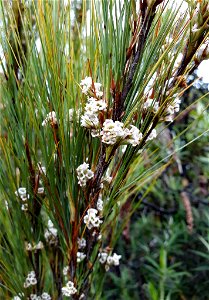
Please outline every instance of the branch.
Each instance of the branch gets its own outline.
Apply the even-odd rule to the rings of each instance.
[[[156,13],[156,10],[157,6],[164,0],[157,0],[159,1],[155,1],[155,2],[151,8],[148,7],[146,1],[140,1],[141,17],[141,27],[138,40],[138,45],[137,50],[134,56],[133,57],[133,62],[131,63],[127,79],[124,85],[123,89],[121,93],[116,92],[116,96],[114,100],[113,115],[113,119],[114,121],[119,120],[121,120],[124,109],[124,104],[128,94],[131,89],[133,85],[133,81],[136,71],[138,65],[140,61],[145,44],[146,40]],[[130,44],[129,49],[133,46],[131,45]],[[125,75],[125,70],[123,75],[124,77]]]

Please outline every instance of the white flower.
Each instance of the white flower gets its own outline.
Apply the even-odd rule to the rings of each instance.
[[[174,116],[170,114],[170,115],[165,116],[163,120],[166,122],[173,122],[173,120]]]
[[[157,134],[156,130],[154,128],[149,135],[147,139],[147,141],[151,140],[155,138],[156,138]]]
[[[17,196],[21,196],[20,197],[22,196],[26,196],[27,193],[26,189],[27,188],[21,187],[17,189],[19,190],[15,191],[15,195]]]
[[[13,300],[19,300],[24,299],[23,296],[24,298],[24,293],[18,293],[18,295],[16,296],[14,296]]]
[[[62,288],[62,294],[65,296],[69,297],[77,292],[77,290],[74,286],[74,283],[70,281],[68,281],[65,287]]]
[[[181,101],[178,97],[173,101],[172,105],[174,109],[175,112],[179,112],[180,108]]]
[[[31,243],[26,243],[25,249],[28,251],[32,251],[33,249],[33,245],[32,247]]]
[[[101,212],[102,210],[103,212],[103,202],[102,197],[100,194],[99,197],[97,201],[97,210]]]
[[[92,137],[99,137],[100,135],[100,130],[98,129],[92,129],[91,132]]]
[[[145,109],[149,109],[151,108],[156,114],[157,110],[158,112],[159,106],[158,102],[155,102],[154,99],[152,99],[148,98],[144,104],[143,107]]]
[[[36,276],[34,271],[32,271],[29,273],[28,274],[23,286],[25,287],[23,288],[27,288],[32,285],[36,285],[37,283],[37,281]]]
[[[88,101],[85,107],[85,111],[89,113],[98,113],[100,111],[106,111],[107,105],[105,101],[103,100],[97,100],[97,99],[93,97],[89,97],[91,98],[88,98]]]
[[[77,252],[77,263],[79,263],[85,259],[86,256],[87,255],[82,252]]]
[[[181,100],[177,97],[168,105],[168,106],[165,110],[165,115],[163,119],[165,121],[169,122],[173,122],[175,112],[179,112]]]
[[[183,54],[181,53],[180,52],[177,56],[177,57],[174,64],[174,68],[177,68],[179,66],[183,59]]]
[[[108,256],[107,259],[107,263],[110,267],[110,265],[118,266],[119,264],[119,260],[120,260],[122,256],[121,255],[117,255],[115,252],[112,256]]]
[[[94,85],[95,89],[97,92],[100,91],[100,90],[102,86],[102,84],[100,83],[95,82]]]
[[[84,217],[84,222],[87,226],[87,227],[89,230],[95,227],[99,227],[102,222],[99,218],[99,217],[96,216],[98,212],[96,209],[91,208],[87,210],[87,214]]]
[[[82,164],[76,169],[77,173],[78,183],[81,187],[85,187],[88,180],[90,180],[94,175],[93,170],[92,172],[89,168],[89,164],[85,162]]]
[[[4,200],[4,204],[6,209],[8,210],[9,209],[9,205],[7,200]]]
[[[54,226],[51,220],[49,220],[48,223],[48,227],[45,231],[44,236],[46,240],[49,245],[56,245],[58,243],[57,230]]]
[[[97,129],[99,125],[99,120],[98,115],[100,111],[106,111],[107,105],[105,101],[103,100],[97,100],[99,99],[93,97],[89,97],[86,104],[84,113],[81,117],[81,126],[84,127],[91,129]],[[100,98],[101,97],[103,96],[103,92],[100,91],[101,85],[100,83],[94,83],[94,85],[95,91],[93,88],[92,82],[92,78],[90,77],[86,77],[85,79],[81,81],[82,91],[84,94],[88,94],[88,93],[91,88],[91,91],[96,93],[96,97]],[[98,136],[97,131],[98,130],[95,130],[92,134],[93,137]],[[73,113],[73,111],[71,111],[71,116]]]
[[[45,126],[49,123],[52,125],[58,124],[57,123],[56,113],[53,111],[51,112],[49,112],[46,117],[44,121],[42,122],[42,126]]]
[[[44,247],[43,243],[41,242],[43,241],[39,241],[37,245],[35,246],[37,250],[43,249]]]
[[[81,126],[88,128],[94,128],[99,126],[99,122],[98,113],[101,111],[106,111],[107,106],[105,101],[103,100],[97,100],[96,98],[90,97],[92,98],[88,98],[88,101],[85,107],[85,112],[83,116],[81,116]]]
[[[31,243],[26,243],[25,247],[27,251],[40,250],[44,248],[44,246],[42,242],[40,241],[39,240],[38,244],[32,246]]]
[[[113,145],[120,140],[126,138],[129,132],[129,130],[127,129],[123,129],[124,125],[122,122],[116,121],[115,122],[111,119],[106,119],[104,123],[103,122],[103,127],[101,133],[102,138],[102,142],[111,145]]]
[[[102,238],[102,234],[101,233],[97,236],[97,240],[100,241]]]
[[[86,247],[86,240],[83,238],[80,239],[79,237],[77,241],[78,245],[78,249],[82,249]]]
[[[24,211],[28,211],[28,204],[26,203],[21,205],[21,210]]]
[[[42,299],[41,296],[37,296],[36,294],[31,294],[29,299],[32,300],[41,300]]]
[[[129,130],[129,134],[126,140],[129,143],[134,147],[138,145],[140,142],[142,138],[142,134],[137,127],[136,127],[132,125],[130,125],[131,129]]]
[[[81,80],[81,83],[80,84],[82,88],[82,93],[87,94],[92,85],[92,78],[90,77],[85,77],[85,79]]]
[[[41,299],[44,300],[51,300],[51,296],[47,293],[45,292],[41,295]]]
[[[20,187],[16,192],[15,190],[15,194],[18,198],[18,195],[24,203],[25,202],[30,198],[29,194],[27,194],[27,192],[26,188],[22,187]]]
[[[99,252],[98,258],[99,256],[99,261],[101,264],[105,264],[105,269],[107,272],[110,268],[110,266],[115,265],[113,266],[118,266],[120,262],[118,261],[121,259],[121,255],[117,255],[115,252],[112,256],[110,255],[109,255],[105,252],[101,252],[100,254]]]
[[[102,264],[106,263],[108,255],[106,252],[101,252],[101,254],[100,252],[98,256],[99,258],[99,262]]]
[[[82,93],[86,94],[87,95],[90,90],[93,91],[94,91],[93,86],[93,82],[91,77],[85,77],[85,79],[81,80],[81,83],[80,84],[82,88]],[[103,96],[103,92],[101,90],[102,84],[100,83],[94,82],[95,93],[98,98],[101,98]]]
[[[35,294],[30,294],[30,298],[28,299],[33,300],[51,300],[51,296],[47,293],[45,292],[40,296],[39,296]]]
[[[87,112],[82,116],[81,117],[81,126],[86,128],[97,127],[98,127],[99,123],[99,120],[97,114],[93,113],[87,113]]]
[[[66,276],[67,276],[69,270],[69,266],[65,266],[63,269],[63,275]]]
[[[44,187],[39,187],[37,191],[37,193],[41,195],[44,194]]]

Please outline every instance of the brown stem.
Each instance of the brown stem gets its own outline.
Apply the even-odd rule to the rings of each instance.
[[[37,219],[40,213],[41,209],[41,203],[37,197],[37,193],[39,180],[39,176],[36,177],[35,173],[35,169],[34,169],[30,152],[28,140],[26,139],[25,145],[26,155],[28,161],[30,177],[30,183],[33,193],[33,200],[32,198],[33,204],[32,223],[34,236],[36,236],[38,225]],[[34,253],[34,270],[36,275],[37,281],[37,287],[36,285],[37,290],[37,294],[40,295],[41,291],[40,283],[41,277],[41,272],[39,271],[40,259],[40,251],[38,251]]]
[[[126,80],[121,95],[120,93],[116,91],[116,95],[114,100],[113,115],[113,119],[114,121],[119,120],[121,120],[123,114],[124,108],[124,104],[128,94],[132,87],[134,82],[133,80],[142,54],[149,31],[151,27],[151,25],[155,16],[155,12],[157,5],[161,3],[162,1],[163,0],[159,1],[156,1],[156,2],[153,7],[149,12],[147,16],[146,17],[147,5],[145,2],[140,1],[141,15],[141,29],[139,35],[138,41],[138,45],[136,53],[134,54],[132,63],[130,65],[128,76]],[[125,73],[125,69],[124,67],[124,71]],[[125,76],[125,74],[122,75]]]
[[[61,300],[63,299],[62,292],[62,271],[61,273],[63,261],[63,256],[61,251],[59,248],[59,243],[56,248],[53,251],[53,258],[50,262],[51,267],[53,276],[53,278],[57,291],[57,300]]]

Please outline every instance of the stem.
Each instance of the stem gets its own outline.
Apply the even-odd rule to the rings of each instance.
[[[133,62],[131,63],[127,79],[124,85],[121,95],[117,92],[114,100],[113,115],[113,119],[114,121],[119,120],[121,120],[124,109],[124,104],[129,92],[133,86],[135,73],[136,73],[137,67],[140,61],[145,44],[151,25],[155,16],[155,12],[157,5],[159,5],[162,1],[163,0],[159,1],[155,1],[157,2],[154,4],[152,9],[148,10],[145,2],[140,1],[141,15],[141,29],[139,34],[137,51],[136,52],[133,57]],[[125,70],[123,75],[124,77],[125,75]],[[129,60],[132,59],[131,55]],[[147,10],[148,12],[146,16],[146,14]],[[131,44],[130,47],[128,48],[131,48]]]

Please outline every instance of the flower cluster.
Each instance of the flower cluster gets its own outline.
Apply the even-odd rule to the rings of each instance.
[[[101,111],[106,111],[107,105],[105,101],[103,100],[97,100],[96,98],[92,97],[88,98],[88,99],[87,103],[85,107],[85,111],[89,113],[89,114],[93,114],[93,113],[97,114],[98,113]]]
[[[98,128],[100,123],[99,122],[99,113],[102,112],[106,111],[107,105],[105,101],[105,100],[100,99],[103,97],[103,93],[101,90],[101,83],[93,82],[91,77],[86,77],[85,79],[81,80],[82,92],[88,96],[87,102],[85,108],[84,113],[81,117],[81,126],[92,130],[91,133],[93,137],[98,136],[99,134],[99,130]]]
[[[89,230],[91,230],[91,229],[96,227],[97,228],[99,227],[102,222],[98,216],[97,215],[98,211],[96,209],[92,208],[91,208],[89,209],[88,209],[87,213],[84,217],[84,222]]]
[[[86,95],[90,93],[91,93],[95,94],[97,98],[101,98],[103,96],[103,92],[101,91],[101,87],[102,87],[101,83],[94,82],[94,84],[91,77],[85,77],[85,79],[81,80],[81,83],[80,84],[82,88],[82,93],[86,94]]]
[[[86,246],[86,239],[82,238],[80,239],[79,237],[77,241],[78,245],[78,249],[84,249]]]
[[[99,120],[97,115],[93,113],[91,114],[87,112],[86,111],[82,117],[81,115],[81,126],[88,128],[94,128],[98,126],[99,124]]]
[[[27,195],[27,190],[25,189],[27,188],[21,187],[16,191],[15,190],[15,194],[16,196],[21,198],[22,202],[25,202],[21,205],[21,209],[24,211],[27,211],[28,209],[28,205],[27,201],[30,197],[28,193]]]
[[[100,125],[102,118],[99,119],[99,113],[107,111],[107,105],[105,101],[100,98],[104,95],[100,90],[101,88],[101,83],[93,83],[92,78],[87,76],[85,79],[81,80],[82,92],[88,96],[87,104],[86,104],[84,113],[81,117],[81,126],[86,128],[91,129],[91,133],[92,137],[101,137],[103,143],[109,145],[113,145],[117,143],[121,142],[125,144],[130,144],[134,147],[138,145],[142,139],[142,134],[137,127],[131,124],[129,129],[125,127],[123,123],[119,121],[114,121],[111,119],[106,119],[103,123],[102,128]],[[151,109],[155,113],[159,110],[159,104],[152,99],[148,98],[144,105],[145,110]],[[97,97],[89,97],[93,95],[92,94]],[[72,110],[71,115],[74,114]]]
[[[49,123],[53,126],[57,124],[57,119],[56,114],[53,110],[52,112],[49,112],[46,117],[44,121],[42,122],[42,126],[45,126]]]
[[[36,285],[37,283],[37,281],[36,276],[34,271],[31,271],[27,276],[27,277],[24,283],[24,288],[27,288],[32,285]]]
[[[82,252],[77,252],[77,263],[79,263],[85,259],[86,256],[87,255]]]
[[[63,296],[72,297],[70,296],[74,294],[78,291],[77,290],[74,286],[74,283],[70,281],[68,281],[65,287],[62,288],[62,292]]]
[[[102,140],[102,142],[109,145],[113,145],[118,142],[120,141],[124,143],[128,143],[132,145],[133,147],[137,146],[140,142],[142,138],[142,134],[136,126],[132,125],[130,125],[130,129],[126,128],[124,128],[124,124],[123,123],[118,121],[114,121],[110,119],[106,119],[106,120],[103,125],[103,128],[101,132]]]
[[[88,128],[97,128],[99,125],[99,117],[98,119],[99,112],[104,111],[106,111],[107,104],[106,103],[104,100],[99,100],[95,98],[91,97],[89,97],[87,103],[85,107],[85,111],[83,116],[81,116],[81,126]]]
[[[33,251],[40,250],[44,248],[44,246],[42,242],[43,241],[39,241],[37,244],[33,244],[33,245],[30,243],[26,243],[26,246],[25,247],[27,251]]]
[[[16,192],[15,190],[15,195],[20,198],[23,203],[22,202],[21,208],[23,211],[27,211],[28,209],[28,205],[27,201],[30,197],[25,187],[20,187]],[[39,187],[37,191],[37,194],[42,195],[44,193],[44,189],[43,187]]]
[[[11,300],[19,300],[23,299],[24,295],[24,293],[18,293],[18,295],[13,297],[13,299]]]
[[[108,255],[108,253],[104,252],[102,252],[98,254],[100,264],[101,263],[102,264],[106,263]]]
[[[101,194],[100,194],[97,201],[97,210],[101,212],[103,211],[103,202]]]
[[[179,112],[181,100],[175,95],[174,94],[175,99],[169,103],[169,104],[166,108],[164,112],[164,116],[163,116],[162,120],[168,122],[173,122],[174,114],[177,112]],[[154,113],[157,113],[159,109],[159,104],[153,99],[148,98],[144,104],[143,107],[145,110],[150,110]]]
[[[92,172],[89,168],[89,164],[85,162],[82,164],[76,169],[77,173],[78,183],[81,187],[85,187],[88,180],[90,180],[94,175],[93,170]]]
[[[156,139],[157,133],[155,129],[153,129],[149,135],[147,139],[147,141],[150,141],[154,139],[155,137]]]
[[[130,125],[131,129],[129,131],[128,136],[126,142],[130,144],[134,147],[138,145],[142,139],[142,134],[136,126],[132,125]]]
[[[39,296],[35,294],[31,294],[29,299],[32,300],[51,300],[51,296],[47,293],[45,292],[40,296]]]
[[[118,142],[118,141],[126,138],[129,132],[126,128],[124,130],[124,125],[122,122],[116,121],[115,122],[111,119],[106,119],[104,123],[103,122],[103,127],[101,133],[102,138],[102,142],[109,145],[113,145]]]
[[[171,122],[173,122],[174,114],[177,112],[179,112],[181,100],[177,97],[176,99],[169,104],[165,111],[165,114],[164,121]]]
[[[69,266],[65,266],[63,269],[63,275],[66,276],[67,276],[69,270]]]
[[[158,111],[159,107],[159,106],[158,102],[154,101],[154,99],[152,99],[148,98],[144,104],[143,107],[145,110],[153,110],[154,114],[155,113]]]
[[[48,227],[45,231],[44,236],[46,240],[49,245],[57,245],[58,241],[57,233],[57,229],[54,226],[51,220],[49,220],[48,223]]]
[[[101,264],[105,264],[105,268],[107,272],[108,271],[110,267],[110,266],[114,265],[112,266],[118,266],[120,262],[118,261],[121,259],[121,255],[117,255],[115,252],[112,256],[107,254],[106,252],[101,252],[100,254],[99,252],[98,258],[99,256],[99,261]]]
[[[80,84],[82,88],[82,93],[87,94],[90,89],[91,89],[92,85],[92,78],[90,77],[85,77],[83,80],[82,79]]]

